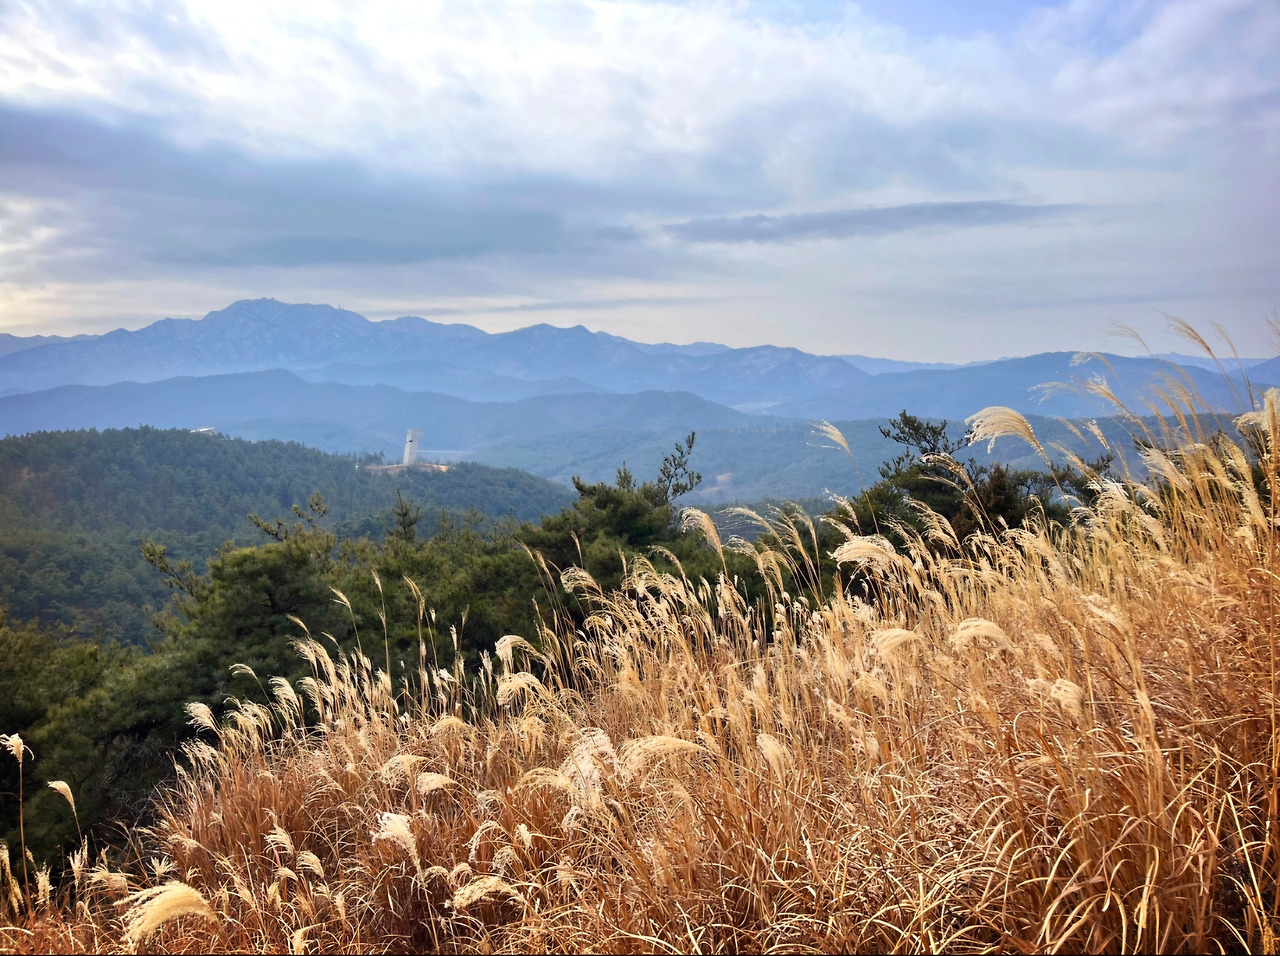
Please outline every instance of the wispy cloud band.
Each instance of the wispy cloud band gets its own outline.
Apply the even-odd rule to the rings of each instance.
[[[709,243],[781,242],[811,239],[831,239],[878,235],[925,229],[960,229],[1013,224],[1066,215],[1088,209],[1082,204],[1022,204],[1005,201],[967,201],[918,203],[776,216],[759,214],[736,217],[701,218],[667,226],[666,231],[677,238],[690,242]]]

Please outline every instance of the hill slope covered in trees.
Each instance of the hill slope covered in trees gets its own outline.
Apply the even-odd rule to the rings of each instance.
[[[169,591],[140,553],[143,539],[166,546],[173,561],[190,560],[200,567],[225,541],[257,542],[261,537],[248,515],[274,520],[319,491],[329,508],[327,523],[339,536],[384,535],[400,490],[427,515],[422,530],[429,537],[441,510],[529,521],[559,511],[573,500],[571,490],[517,470],[458,463],[444,471],[411,469],[391,475],[368,471],[379,459],[328,454],[293,443],[248,441],[177,429],[142,428],[34,433],[0,440],[0,601],[15,619],[65,624],[83,636],[142,644],[152,632],[143,608],[165,604]]]

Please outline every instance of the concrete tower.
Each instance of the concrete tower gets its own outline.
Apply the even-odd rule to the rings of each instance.
[[[423,433],[421,430],[410,429],[407,433],[402,464],[407,465],[413,464],[416,458],[418,441]]]

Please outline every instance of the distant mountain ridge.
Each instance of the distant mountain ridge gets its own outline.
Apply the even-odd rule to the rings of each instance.
[[[1280,356],[1255,364],[1247,369],[1250,376],[1260,382],[1280,382]]]
[[[826,465],[812,465],[808,445],[812,420],[857,422],[854,451],[863,480],[871,479],[888,450],[874,426],[902,411],[956,423],[988,405],[1008,405],[1032,417],[1101,418],[1117,413],[1114,405],[1085,386],[1098,379],[1135,413],[1146,414],[1159,389],[1193,392],[1212,409],[1239,414],[1248,389],[1232,363],[1224,363],[1226,378],[1209,359],[1181,365],[1160,359],[1058,352],[953,367],[848,356],[819,356],[783,347],[733,348],[703,341],[690,346],[638,343],[606,333],[540,324],[496,335],[464,324],[443,324],[409,316],[378,323],[341,308],[257,300],[237,302],[200,320],[167,319],[142,329],[29,345],[0,356],[0,436],[44,430],[135,426],[210,428],[246,438],[296,440],[327,451],[380,452],[396,460],[407,428],[421,429],[424,457],[483,461],[524,467],[561,481],[574,474],[608,475],[624,456],[637,468],[693,429],[703,436],[698,453],[708,459],[705,493],[748,499],[754,493],[807,495],[822,494]],[[1280,380],[1280,358],[1247,363],[1254,394]]]
[[[1089,382],[1102,382],[1135,414],[1149,414],[1160,402],[1159,391],[1186,389],[1216,410],[1241,412],[1236,399],[1245,392],[1245,383],[1237,374],[1226,381],[1220,373],[1197,367],[1182,366],[1155,359],[1102,354],[1090,355],[1068,352],[1054,352],[946,369],[922,369],[876,375],[857,389],[774,406],[770,413],[795,418],[857,418],[889,416],[904,408],[921,417],[960,419],[992,404],[1012,407],[1023,413],[1073,418],[1114,415],[1118,410],[1110,400],[1089,390]],[[1269,384],[1256,374],[1265,364],[1250,370],[1249,376],[1255,385]]]
[[[824,357],[777,345],[736,348],[705,342],[688,345],[638,343],[607,333],[539,324],[503,333],[490,333],[466,324],[445,324],[410,316],[379,322],[327,305],[291,305],[271,299],[241,300],[202,319],[164,319],[139,330],[29,344],[13,336],[0,343],[0,395],[40,391],[63,385],[107,385],[125,381],[152,382],[169,378],[286,369],[309,381],[362,385],[385,384],[411,391],[430,391],[478,401],[515,401],[541,394],[608,392],[681,391],[745,411],[785,417],[880,416],[907,407],[918,413],[962,417],[984,405],[1000,403],[1044,414],[1093,414],[1096,408],[1088,402],[1040,401],[1030,390],[1046,381],[1080,381],[1085,376],[1071,365],[1069,352],[960,365],[906,362],[853,355]],[[1116,370],[1124,369],[1124,384],[1134,396],[1176,367],[1161,359],[1108,356]],[[1207,400],[1218,405],[1232,398],[1210,360],[1177,356]],[[1262,381],[1280,381],[1280,370],[1250,358]]]
[[[433,348],[454,338],[486,334],[468,326],[444,326],[413,319],[439,332],[434,336],[415,335],[405,330],[405,320],[376,324],[355,313],[326,306],[291,306],[271,300],[244,300],[199,319],[164,319],[136,331],[119,329],[82,342],[67,341],[45,344],[0,357],[0,387],[19,387],[32,391],[67,384],[112,384],[122,381],[154,381],[184,375],[217,374],[347,361],[352,362],[384,361],[390,356],[408,358],[429,356]]]
[[[368,382],[380,366],[425,362],[437,369],[437,379],[413,382],[419,388],[483,401],[488,383],[532,382],[532,392],[546,391],[541,383],[559,382],[567,391],[691,391],[726,404],[796,401],[812,396],[817,391],[849,387],[867,375],[838,358],[814,356],[795,349],[766,346],[737,350],[702,342],[693,346],[648,346],[579,326],[564,329],[542,324],[494,335],[463,324],[442,324],[411,316],[375,323],[353,312],[320,305],[289,305],[271,300],[244,300],[197,320],[167,318],[137,331],[118,330],[86,341],[49,343],[0,356],[0,390],[32,392],[69,384],[100,385],[284,368],[321,381],[330,373],[349,380],[352,365],[371,369],[359,377]]]
[[[77,340],[86,340],[97,336],[84,334],[73,336],[44,335],[18,336],[7,333],[0,333],[0,356],[42,345]]]
[[[119,383],[108,386],[63,386],[42,392],[0,398],[0,425],[7,434],[87,428],[123,428],[143,423],[163,428],[213,429],[249,438],[277,437],[300,430],[313,437],[325,430],[362,438],[363,444],[343,447],[341,442],[313,440],[306,442],[326,450],[398,452],[407,427],[422,428],[422,453],[470,451],[513,438],[536,438],[623,423],[632,430],[682,432],[697,428],[746,426],[757,422],[753,417],[687,393],[661,392],[535,396],[516,402],[482,403],[429,392],[408,392],[385,385],[358,386],[306,382],[284,369],[259,372],[176,378],[147,383]]]

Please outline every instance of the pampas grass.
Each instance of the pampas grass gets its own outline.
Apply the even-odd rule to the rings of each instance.
[[[30,933],[6,931],[3,945],[14,950],[147,947],[173,951],[863,951],[1062,952],[1275,950],[1280,917],[1280,769],[1277,638],[1280,610],[1277,490],[1280,402],[1274,392],[1229,435],[1197,432],[1195,415],[1151,452],[1152,480],[1104,483],[1067,528],[1034,519],[1023,529],[986,528],[941,557],[904,529],[906,549],[849,528],[836,554],[853,583],[828,595],[787,591],[789,580],[815,580],[813,527],[794,514],[762,519],[782,547],[754,546],[770,599],[750,606],[732,580],[693,581],[634,557],[621,590],[607,594],[576,568],[562,579],[592,609],[582,627],[504,638],[476,674],[427,664],[398,683],[360,652],[339,657],[300,630],[298,648],[313,674],[295,687],[273,681],[271,706],[240,702],[221,723],[197,706],[179,782],[158,797],[158,818],[135,865],[116,872],[103,865]],[[979,423],[981,437],[1029,432],[1025,419],[987,409]]]

